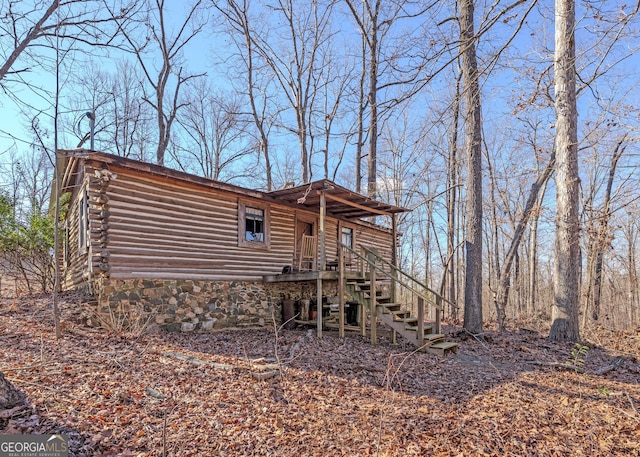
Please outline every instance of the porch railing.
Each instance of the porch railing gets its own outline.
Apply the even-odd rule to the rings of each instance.
[[[437,292],[430,288],[421,281],[397,267],[382,257],[374,248],[362,245],[359,245],[360,253],[346,245],[342,244],[341,245],[345,252],[358,259],[360,270],[363,276],[368,274],[374,278],[376,277],[376,272],[380,273],[391,281],[391,289],[392,301],[396,302],[397,298],[398,286],[417,295],[417,316],[418,322],[423,323],[425,312],[425,303],[435,309],[435,329],[436,333],[440,333],[441,321],[441,317],[445,304],[457,309],[457,305],[443,297]],[[373,304],[372,313],[375,316],[375,304]],[[419,325],[419,329],[422,329],[422,325]],[[345,266],[340,265],[341,269]],[[370,287],[374,288],[373,283]],[[375,297],[374,293],[371,297]]]

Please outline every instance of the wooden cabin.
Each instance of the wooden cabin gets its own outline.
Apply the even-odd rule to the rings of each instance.
[[[363,266],[348,253],[345,261],[343,244],[354,249],[360,245],[369,246],[389,262],[395,263],[395,216],[406,209],[373,200],[326,180],[269,192],[262,192],[211,180],[160,166],[89,150],[60,150],[57,163],[60,182],[59,189],[64,212],[64,241],[60,260],[63,290],[84,289],[95,296],[100,319],[122,319],[132,323],[152,323],[170,330],[186,331],[248,326],[268,326],[281,321],[281,305],[284,299],[323,301],[338,294],[338,280],[349,269],[357,270]],[[376,225],[366,220],[379,215],[386,225]],[[321,312],[317,331],[322,332]]]

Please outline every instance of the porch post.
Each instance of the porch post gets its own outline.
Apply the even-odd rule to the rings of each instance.
[[[321,191],[320,196],[320,214],[319,229],[320,251],[320,260],[319,271],[326,271],[326,235],[325,230],[326,208],[326,200],[325,193]]]
[[[417,339],[420,347],[424,342],[424,300],[420,295],[417,300],[417,307],[418,305],[417,314]],[[434,332],[439,334],[439,331]]]
[[[361,300],[361,304],[359,305],[360,313],[360,318],[361,334],[364,338],[366,335],[366,309],[364,304]],[[361,265],[361,277],[364,278],[366,277],[367,267],[367,263],[363,260],[358,259]],[[368,258],[366,252],[362,246],[360,248],[360,253],[363,258]]]
[[[318,271],[317,288],[317,300],[316,311],[317,331],[317,335],[320,339],[322,336],[322,309],[323,311],[322,304],[322,284],[321,273],[322,272]]]
[[[397,292],[396,281],[398,276],[397,273],[397,220],[396,215],[394,212],[391,216],[392,220],[392,243],[391,262],[394,268],[392,273],[391,290],[391,303],[397,303]]]
[[[322,301],[323,297],[322,282],[322,275],[326,268],[326,251],[325,228],[326,200],[324,191],[320,191],[320,198],[319,223],[320,258],[320,263],[318,268],[317,291],[317,336],[322,338],[322,330],[323,326],[322,321],[323,305]]]
[[[371,261],[373,263],[370,267],[370,288],[369,292],[370,298],[369,302],[370,310],[370,336],[372,345],[377,345],[377,297],[376,292],[377,288],[376,279],[375,258],[372,254],[368,254],[368,257]]]
[[[345,310],[345,273],[344,250],[341,244],[341,238],[338,241],[338,263],[339,275],[338,284],[339,306],[339,337],[344,339],[345,325],[345,318],[344,314]]]

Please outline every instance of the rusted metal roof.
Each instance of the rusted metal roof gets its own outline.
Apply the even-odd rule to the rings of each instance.
[[[320,193],[325,193],[327,214],[338,218],[349,219],[361,219],[383,215],[387,216],[411,210],[378,201],[352,191],[328,180],[321,180],[299,186],[286,188],[270,192],[255,190],[217,181],[156,165],[100,152],[80,149],[76,150],[60,150],[57,164],[61,173],[61,192],[68,191],[73,184],[73,178],[79,159],[94,160],[111,165],[116,165],[148,174],[192,183],[207,187],[278,203],[295,208],[318,212],[320,208]]]
[[[394,214],[411,211],[410,210],[375,200],[338,185],[328,180],[320,180],[312,183],[270,192],[267,195],[277,201],[293,206],[298,206],[318,213],[320,205],[320,194],[324,192],[326,199],[326,209],[328,214],[341,218],[350,219],[358,219],[383,215],[389,216]]]

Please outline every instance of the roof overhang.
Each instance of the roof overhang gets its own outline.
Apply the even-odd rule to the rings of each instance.
[[[78,166],[81,161],[92,161],[108,167],[118,167],[151,176],[159,177],[182,182],[242,195],[255,198],[264,198],[265,193],[260,191],[250,189],[210,179],[150,163],[101,152],[83,149],[59,150],[57,162],[61,173],[61,194],[73,187],[75,180],[75,175],[78,171]]]
[[[311,183],[270,192],[263,192],[205,178],[157,165],[99,152],[80,149],[75,150],[59,150],[56,162],[60,180],[60,194],[71,190],[74,184],[79,162],[85,160],[92,160],[113,166],[118,166],[148,174],[242,195],[318,213],[320,209],[320,196],[324,193],[327,214],[341,219],[361,219],[379,216],[389,216],[411,210],[377,201],[338,185],[328,180],[320,180]],[[54,182],[52,197],[57,193]]]
[[[351,191],[328,180],[320,180],[312,183],[270,192],[267,195],[279,202],[313,211],[318,213],[320,206],[321,194],[324,194],[326,203],[326,211],[333,216],[344,219],[359,219],[378,216],[387,216],[410,211],[409,209],[384,203],[370,198],[358,193]]]

